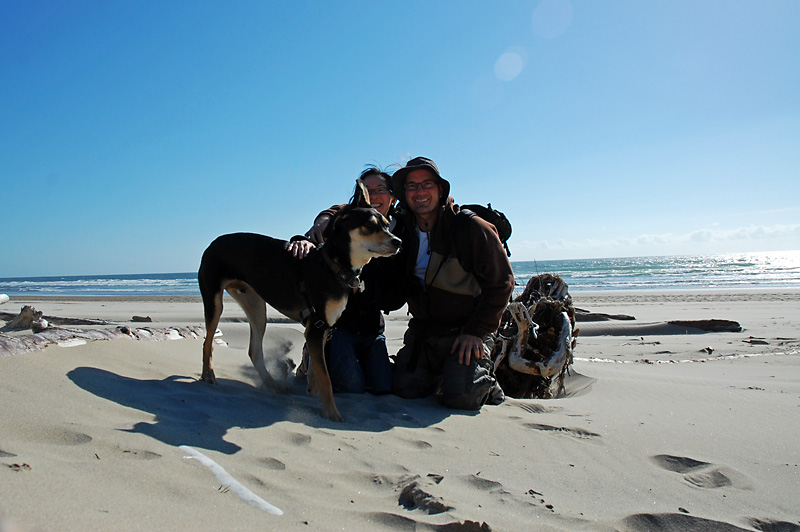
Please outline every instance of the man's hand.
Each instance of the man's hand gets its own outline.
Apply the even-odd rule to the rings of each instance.
[[[484,355],[484,349],[482,339],[476,336],[464,334],[458,336],[454,342],[451,353],[458,353],[459,363],[465,365],[469,365],[471,362],[471,356],[474,355],[476,359],[481,359]]]
[[[318,216],[313,225],[305,235],[309,238],[311,242],[318,245],[324,243],[323,233],[331,220],[331,216],[325,214]]]
[[[304,259],[312,249],[316,248],[310,241],[306,240],[298,240],[296,241],[289,242],[288,247],[288,251],[293,254],[294,257],[300,259]]]

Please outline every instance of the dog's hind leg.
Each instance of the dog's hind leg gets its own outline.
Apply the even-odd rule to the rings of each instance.
[[[335,404],[330,377],[324,357],[323,347],[326,329],[316,327],[310,320],[306,327],[305,336],[309,354],[308,374],[309,394],[318,396],[322,405],[323,417],[338,422],[344,421]]]
[[[246,314],[250,328],[250,339],[248,353],[252,363],[266,386],[276,391],[285,391],[285,387],[276,382],[267,370],[264,357],[262,344],[267,325],[266,302],[248,284],[241,281],[237,281],[229,284],[226,288],[231,296],[237,301]]]
[[[204,312],[205,316],[206,335],[203,344],[203,367],[201,376],[201,380],[212,384],[216,383],[212,362],[213,344],[214,338],[223,308],[223,291],[221,288],[216,292],[212,294],[203,291]]]

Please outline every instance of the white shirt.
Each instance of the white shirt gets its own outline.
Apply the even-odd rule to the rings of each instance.
[[[418,229],[416,229],[419,239],[419,246],[415,269],[415,274],[421,281],[424,286],[426,271],[429,263],[430,257],[429,234]]]

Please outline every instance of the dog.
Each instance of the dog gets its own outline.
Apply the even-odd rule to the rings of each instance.
[[[237,233],[220,236],[210,244],[203,254],[198,274],[198,280],[204,307],[206,335],[203,345],[203,364],[201,380],[212,384],[216,382],[212,361],[213,340],[223,309],[223,290],[227,291],[245,311],[250,327],[249,357],[265,384],[276,391],[281,388],[268,372],[263,357],[262,342],[267,322],[266,303],[289,318],[304,324],[309,355],[308,386],[309,394],[320,397],[323,417],[335,421],[343,421],[334,401],[331,383],[323,353],[323,344],[329,329],[335,324],[345,307],[350,294],[358,290],[360,285],[359,272],[372,258],[392,256],[399,251],[402,241],[390,232],[388,221],[376,209],[346,205],[333,217],[325,231],[325,243],[303,259],[295,259],[287,249],[289,242],[251,233]]]

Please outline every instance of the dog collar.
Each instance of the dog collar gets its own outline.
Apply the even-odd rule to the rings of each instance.
[[[363,284],[358,275],[351,270],[342,268],[339,264],[330,257],[324,245],[323,245],[321,249],[322,256],[325,262],[337,276],[341,282],[356,292],[362,291],[364,288]]]

